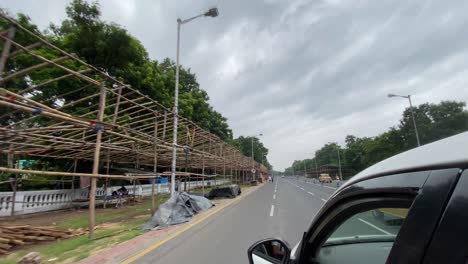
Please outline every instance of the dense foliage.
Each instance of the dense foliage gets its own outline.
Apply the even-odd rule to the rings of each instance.
[[[271,169],[272,167],[267,160],[268,150],[259,139],[258,137],[247,137],[241,136],[239,137],[233,141],[233,145],[234,145],[239,148],[242,153],[246,156],[252,157],[252,146],[253,148],[253,152],[254,160],[260,163],[261,163],[268,168]]]
[[[399,125],[391,128],[387,131],[375,137],[357,137],[353,135],[346,136],[345,141],[345,145],[341,146],[336,143],[328,143],[315,152],[315,157],[311,159],[299,160],[294,161],[292,165],[286,169],[285,173],[290,175],[299,171],[304,171],[304,164],[307,169],[315,168],[315,162],[320,166],[325,164],[338,165],[338,150],[341,156],[341,165],[355,173],[360,171],[382,160],[417,146],[411,113],[408,107],[404,112]],[[465,108],[465,102],[443,101],[438,104],[433,104],[425,103],[414,108],[415,118],[419,133],[421,144],[427,144],[443,138],[463,132],[468,130],[468,112]]]

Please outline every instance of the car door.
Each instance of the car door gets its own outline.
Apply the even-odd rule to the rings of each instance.
[[[361,264],[372,263],[416,263],[421,261],[441,214],[459,175],[459,169],[445,169],[444,170],[413,172],[386,176],[363,181],[348,187],[330,200],[322,209],[301,242],[301,247],[296,256],[296,263],[357,263]]]
[[[456,186],[444,212],[437,229],[434,234],[424,258],[424,263],[430,264],[435,263],[468,263],[468,170],[465,170],[462,174]]]

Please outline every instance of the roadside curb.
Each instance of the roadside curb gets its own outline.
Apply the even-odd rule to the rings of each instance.
[[[263,187],[266,184],[262,184],[252,188],[248,191],[242,193],[242,195],[230,200],[223,204],[213,207],[212,210],[205,211],[200,217],[192,219],[192,220],[185,224],[172,226],[162,230],[150,231],[127,241],[106,249],[79,262],[82,264],[92,264],[97,263],[101,264],[108,263],[132,263],[140,258],[189,230],[193,227],[202,223],[213,216],[227,208],[238,203],[246,197]]]

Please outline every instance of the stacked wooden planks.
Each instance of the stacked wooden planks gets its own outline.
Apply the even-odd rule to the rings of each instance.
[[[24,225],[18,225],[16,226],[0,226],[0,254],[6,254],[11,250],[20,246],[33,244],[42,241],[51,241],[79,236],[88,233],[81,229],[76,230],[70,229],[62,229],[51,227],[47,227]]]

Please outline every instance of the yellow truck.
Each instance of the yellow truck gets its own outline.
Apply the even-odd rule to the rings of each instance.
[[[324,183],[332,183],[332,178],[327,174],[320,174],[319,178],[319,182]]]

